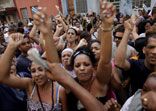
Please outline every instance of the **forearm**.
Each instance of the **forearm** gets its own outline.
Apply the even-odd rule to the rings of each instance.
[[[49,66],[51,70],[52,73],[48,76],[50,78],[57,81],[60,84],[68,91],[68,90],[72,91],[75,95],[81,102],[87,110],[88,111],[103,111],[103,106],[98,100],[79,84],[71,77],[65,69],[60,66],[60,64],[58,64],[52,63],[54,64],[49,64]]]
[[[65,33],[68,29],[68,25],[66,25],[66,24],[62,19],[61,23],[63,26]]]
[[[112,54],[111,56],[112,52],[112,41],[111,30],[110,31],[106,31],[100,30],[99,35],[101,39],[101,44],[100,57],[99,64],[98,62],[97,74],[96,76],[99,82],[103,84],[108,84],[109,80],[110,82],[111,74],[111,60]],[[104,29],[112,29],[110,28],[113,26],[109,26],[109,28],[108,27]]]
[[[132,33],[132,35],[135,41],[137,38],[139,38],[139,35],[138,35],[136,26],[134,26]]]
[[[55,37],[59,37],[60,33],[60,30],[56,30],[56,31],[53,36]]]
[[[67,83],[65,84],[68,85],[69,88],[81,102],[83,104],[87,111],[103,111],[103,104],[101,103],[92,95],[85,89],[81,86],[75,81],[73,79],[71,80]]]
[[[103,104],[101,103],[92,95],[85,89],[72,78],[69,76],[66,78],[66,80],[58,82],[68,90],[72,91],[75,95],[81,102],[87,111],[97,111],[95,110],[99,111],[103,111]],[[68,74],[65,72],[64,72],[64,73]]]
[[[57,52],[53,39],[52,40],[53,34],[52,33],[46,34],[42,34],[41,32],[41,37],[42,35],[45,41],[45,45],[44,43],[45,46],[44,46],[46,53],[47,60],[54,63],[58,63],[59,61],[58,55]]]
[[[0,68],[1,66],[0,71],[0,82],[4,82],[2,81],[6,79],[3,79],[9,76],[9,74],[11,65],[13,56],[14,56],[14,51],[15,53],[16,48],[15,48],[8,44],[8,45],[3,55],[1,56],[0,61]]]
[[[29,36],[35,43],[39,44],[39,39],[36,34],[37,29],[36,25],[34,25],[29,34]]]
[[[36,44],[40,44],[39,38],[38,37],[35,37],[31,38]]]
[[[101,30],[99,33],[99,35],[101,39],[101,48],[100,57],[100,61],[104,62],[102,63],[105,64],[109,64],[111,62],[112,52],[112,32],[111,31],[107,31],[105,32]]]
[[[116,51],[115,62],[116,65],[122,68],[122,66],[123,68],[126,60],[126,55],[127,47],[128,37],[130,33],[130,31],[129,30],[125,30],[123,37]]]

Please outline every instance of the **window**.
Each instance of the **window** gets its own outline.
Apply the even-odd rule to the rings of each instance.
[[[86,13],[87,11],[87,0],[76,0],[76,12],[79,13]]]
[[[28,13],[27,8],[21,8],[20,11],[21,9],[21,14],[23,19],[28,19],[29,17],[28,18]]]

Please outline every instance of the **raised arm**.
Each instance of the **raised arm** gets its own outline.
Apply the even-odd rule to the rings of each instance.
[[[16,34],[11,34],[10,37],[8,45],[3,55],[1,56],[0,61],[0,83],[7,84],[9,86],[17,88],[28,89],[28,86],[31,80],[27,78],[25,79],[21,79],[21,78],[16,76],[12,74],[10,74],[10,72],[12,61],[14,54],[15,51],[19,45],[19,43],[20,45],[23,39],[23,35],[19,33],[14,33]]]
[[[67,31],[69,27],[68,28],[68,24],[67,26],[66,24],[60,15],[56,16],[55,19],[59,21],[63,26],[65,33]]]
[[[130,68],[130,64],[126,58],[127,45],[129,37],[129,35],[131,32],[133,27],[131,22],[132,21],[129,20],[125,21],[124,25],[125,27],[125,31],[122,39],[116,51],[115,62],[115,64],[116,66],[124,69],[127,70]]]
[[[57,24],[55,34],[54,32],[53,38],[60,38],[60,34],[62,30],[63,32],[63,25],[61,24]]]
[[[100,58],[98,65],[97,70],[96,76],[99,82],[104,85],[104,84],[108,84],[108,83],[110,80],[111,76],[111,72],[112,68],[111,68],[112,46],[112,30],[113,22],[115,15],[116,10],[115,5],[114,7],[112,3],[109,3],[103,0],[103,2],[101,2],[101,13],[102,23],[100,27],[99,33],[99,37],[101,41]]]
[[[37,26],[34,24],[29,34],[29,36],[35,43],[39,44],[39,36],[38,38],[36,34],[37,30]]]
[[[50,74],[49,72],[48,77],[51,78],[53,80],[55,80],[61,84],[62,86],[71,91],[72,91],[81,102],[83,104],[87,111],[104,111],[103,106],[103,104],[102,104],[92,95],[85,89],[80,85],[72,78],[69,75],[65,69],[60,66],[61,65],[56,63],[50,64],[49,62],[49,66],[51,70],[51,72],[54,74]]]
[[[59,60],[56,48],[54,42],[52,38],[53,38],[52,29],[52,22],[50,18],[50,17],[47,16],[46,12],[46,8],[41,8],[43,9],[39,9],[41,10],[35,14],[34,14],[33,18],[34,16],[34,22],[41,33],[40,33],[44,40],[45,40],[45,44],[44,48],[45,46],[46,55],[47,59],[51,62],[59,62]]]

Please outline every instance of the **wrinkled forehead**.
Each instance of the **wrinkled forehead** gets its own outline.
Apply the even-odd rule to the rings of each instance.
[[[74,51],[72,50],[74,49],[68,48],[67,48],[62,51],[62,55],[67,54],[71,54],[72,55]]]
[[[156,37],[152,37],[148,38],[146,46],[149,45],[156,46]]]
[[[71,32],[76,34],[75,30],[71,28],[67,30],[69,31],[67,32]]]
[[[148,88],[150,90],[155,90],[156,92],[156,77],[149,77],[146,81],[144,85],[144,87]]]
[[[83,53],[81,53],[77,55],[74,60],[74,63],[81,62],[85,62],[83,61],[87,62],[91,62],[91,58],[87,55]]]
[[[72,56],[73,53],[69,51],[64,51],[62,54],[62,56],[67,55],[67,54]]]
[[[31,68],[38,67],[42,67],[42,66],[38,64],[33,61],[32,60],[31,67]]]

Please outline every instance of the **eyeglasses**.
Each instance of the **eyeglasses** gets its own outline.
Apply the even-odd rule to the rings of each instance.
[[[114,36],[114,39],[117,40],[122,40],[122,37],[116,36]]]

